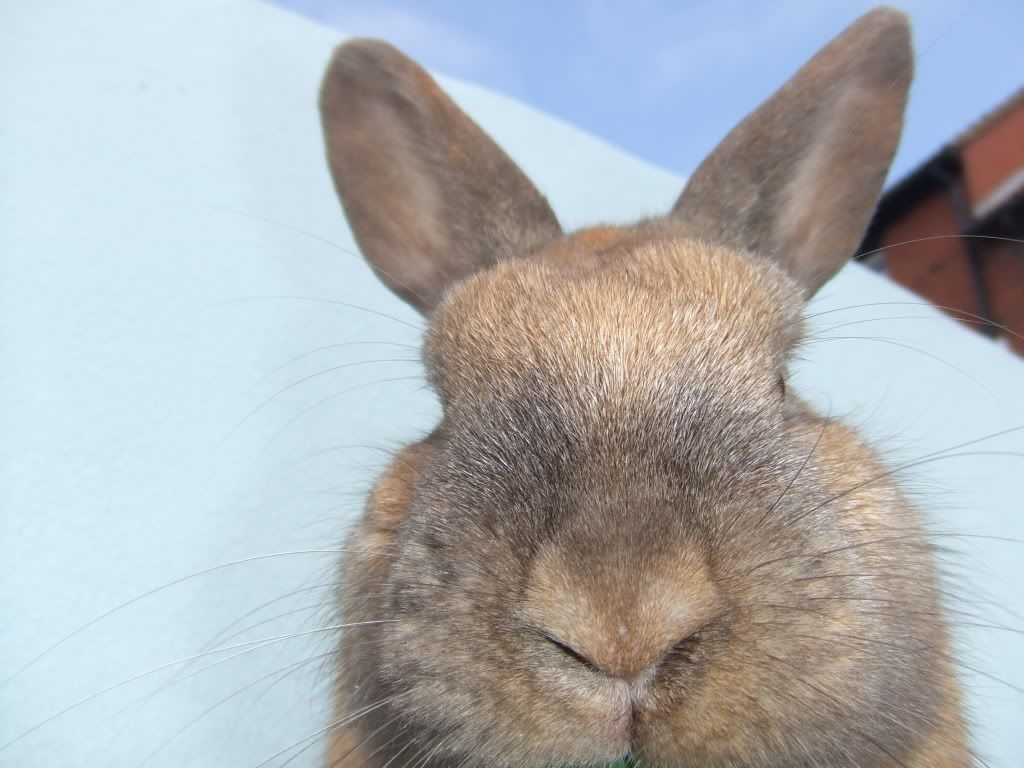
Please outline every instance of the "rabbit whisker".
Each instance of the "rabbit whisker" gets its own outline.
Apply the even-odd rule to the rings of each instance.
[[[53,643],[12,673],[0,683],[0,690],[32,667],[49,654],[99,622],[120,611],[153,595],[193,579],[228,568],[249,563],[284,557],[301,555],[346,554],[346,549],[305,549],[279,552],[251,556],[231,561],[207,568],[173,580],[136,596],[115,606],[76,628]]]
[[[391,315],[366,307],[342,301],[317,297],[290,295],[260,295],[258,296],[248,296],[225,300],[217,303],[221,305],[228,305],[254,301],[269,300],[288,300],[310,302],[335,306],[362,311],[382,318],[391,320],[419,332],[423,332],[423,327],[406,321]]]
[[[399,342],[387,341],[363,341],[359,340],[324,345],[300,354],[293,357],[262,375],[258,381],[262,382],[300,360],[323,351],[344,348],[352,346],[391,346],[406,349],[418,354],[419,346]],[[419,358],[413,358],[413,363]]]
[[[313,410],[336,398],[360,389],[381,384],[408,381],[423,381],[423,376],[404,376],[400,377],[389,378],[358,384],[327,396],[304,409],[282,426],[270,439],[267,444],[268,446],[278,439],[287,429],[304,416]]]
[[[296,748],[316,739],[324,734],[353,723],[365,716],[401,698],[405,694],[397,694],[386,698],[333,722],[309,735],[275,753],[258,764],[253,768],[263,768],[275,760]]]
[[[324,653],[288,665],[263,676],[249,683],[211,705],[181,727],[149,753],[137,764],[136,768],[141,768],[149,762],[190,728],[212,712],[260,683],[275,677],[274,684],[287,678],[288,674],[300,668],[333,655],[333,653]]]
[[[246,414],[222,439],[218,445],[223,445],[251,418],[266,406],[281,396],[295,388],[311,380],[342,370],[360,366],[390,363],[416,363],[415,359],[392,358],[386,359],[361,360],[333,366],[306,376],[282,388],[262,401]]]
[[[266,638],[259,639],[222,647],[187,656],[146,670],[91,694],[64,708],[32,726],[4,744],[0,746],[2,752],[57,719],[104,695],[164,670],[169,669],[192,660],[213,654],[240,648],[250,648],[247,652],[257,650],[269,645],[319,633],[387,623],[392,623],[397,620],[388,619],[336,625]],[[237,654],[222,661],[226,661],[242,654]]]

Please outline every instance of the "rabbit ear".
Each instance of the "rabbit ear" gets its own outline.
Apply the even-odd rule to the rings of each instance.
[[[524,255],[562,232],[548,203],[516,165],[439,87],[423,69],[385,42],[357,39],[340,46],[329,65],[320,92],[320,108],[329,166],[343,207],[363,254],[386,285],[421,311],[428,312],[438,303],[448,286],[495,262]]]
[[[695,171],[674,207],[671,216],[694,235],[776,259],[804,288],[809,297],[851,258],[869,222],[899,140],[913,65],[908,21],[902,13],[880,7],[857,20],[798,71],[793,78],[735,128]]]

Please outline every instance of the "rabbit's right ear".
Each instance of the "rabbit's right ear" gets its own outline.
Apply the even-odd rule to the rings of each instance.
[[[796,75],[751,115],[744,119],[695,171],[674,208],[671,217],[692,234],[777,260],[810,296],[851,257],[865,232],[899,140],[913,64],[908,21],[902,13],[881,7],[861,17],[809,61]]]
[[[320,108],[330,170],[348,219],[363,254],[382,280],[396,293],[424,313],[434,309],[450,285],[499,260],[524,256],[562,233],[549,204],[518,167],[440,88],[424,70],[390,45],[376,40],[357,39],[340,46],[329,65],[321,87]]]

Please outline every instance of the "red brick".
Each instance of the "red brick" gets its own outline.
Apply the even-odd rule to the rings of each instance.
[[[992,122],[986,125],[961,148],[961,158],[964,168],[964,179],[969,201],[973,206],[981,202],[1017,171],[1024,169],[1024,101]]]
[[[935,304],[976,315],[979,311],[969,270],[968,261],[959,236],[956,218],[948,192],[941,190],[921,202],[887,227],[881,243],[886,257],[887,271],[890,277]]]

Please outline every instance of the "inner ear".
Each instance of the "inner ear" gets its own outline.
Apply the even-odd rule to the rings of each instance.
[[[908,22],[904,14],[881,7],[860,18],[809,61],[793,78],[743,121],[722,142],[695,171],[672,211],[672,218],[694,236],[706,238],[776,260],[801,284],[809,297],[852,256],[867,227],[899,141],[913,64]]]
[[[325,73],[320,96],[320,108],[329,166],[351,228],[363,254],[385,284],[423,312],[429,312],[440,301],[449,286],[498,261],[526,255],[562,233],[549,204],[518,167],[439,87],[423,69],[385,42],[357,38],[339,47]]]

